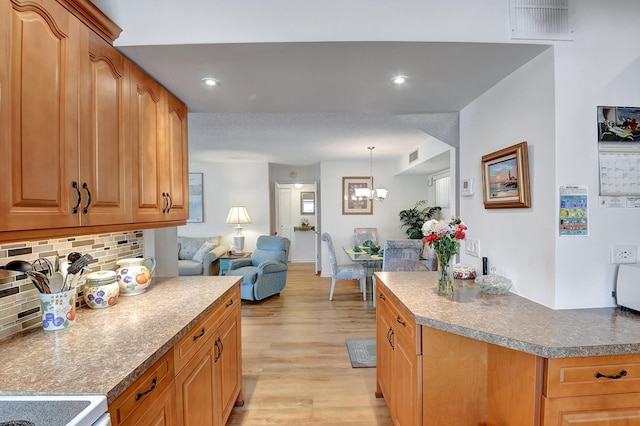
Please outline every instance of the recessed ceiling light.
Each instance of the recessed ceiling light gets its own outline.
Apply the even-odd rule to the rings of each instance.
[[[201,81],[202,84],[209,87],[217,87],[221,85],[221,84],[218,80],[208,77],[210,78],[203,78]]]
[[[397,85],[401,85],[406,83],[408,79],[408,77],[404,75],[397,75],[393,77],[392,77],[391,81],[395,84]]]

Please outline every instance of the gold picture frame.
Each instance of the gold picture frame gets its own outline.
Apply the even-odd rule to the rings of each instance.
[[[517,144],[500,150],[482,157],[482,169],[483,197],[485,209],[502,208],[531,208],[530,186],[528,160],[528,146],[526,141]]]
[[[373,215],[373,200],[366,199],[362,200],[356,198],[355,193],[355,188],[365,188],[372,189],[372,178],[368,177],[342,177],[342,215]]]

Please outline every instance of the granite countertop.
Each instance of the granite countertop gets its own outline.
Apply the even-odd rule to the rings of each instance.
[[[240,282],[241,276],[155,278],[144,294],[120,298],[115,305],[104,309],[92,309],[85,307],[78,309],[75,324],[67,329],[55,331],[31,330],[0,342],[0,358],[2,365],[0,372],[0,395],[23,394],[105,394],[109,404],[217,305]]]
[[[485,294],[471,281],[455,281],[453,300],[437,294],[437,272],[376,272],[377,282],[390,290],[407,313],[412,316],[417,324],[547,358],[560,358],[640,353],[640,314],[615,308],[554,310],[514,294],[496,295]]]

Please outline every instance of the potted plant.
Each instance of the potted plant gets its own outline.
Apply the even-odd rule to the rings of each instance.
[[[401,223],[401,228],[406,228],[405,231],[409,239],[419,239],[423,238],[422,227],[425,221],[433,218],[441,211],[441,207],[436,206],[432,207],[427,206],[423,207],[427,202],[427,200],[422,200],[417,202],[415,206],[412,208],[400,211],[399,216]]]

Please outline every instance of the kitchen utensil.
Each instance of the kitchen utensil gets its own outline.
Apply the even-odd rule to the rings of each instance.
[[[69,267],[67,272],[74,275],[81,271],[93,258],[90,254],[85,254],[80,257],[73,262]]]
[[[34,279],[38,282],[39,287],[35,286],[40,290],[41,289],[41,293],[47,294],[51,294],[51,289],[50,289],[47,277],[42,273],[37,271],[26,271],[25,273],[30,277]]]
[[[67,260],[71,263],[73,263],[77,260],[82,256],[80,253],[76,252],[72,252],[67,256]]]
[[[59,270],[63,275],[66,279],[66,276],[68,272],[68,267],[70,266],[70,262],[66,259],[64,259],[60,264]]]
[[[5,265],[3,269],[18,272],[26,272],[34,270],[32,264],[26,261],[20,260],[14,260],[9,262]]]
[[[52,293],[56,293],[61,292],[64,290],[64,284],[65,278],[62,273],[58,272],[54,272],[49,278],[49,286],[51,290]]]
[[[52,263],[47,259],[45,258],[37,258],[32,264],[33,270],[43,273],[45,276],[49,276],[54,272],[54,267]]]

